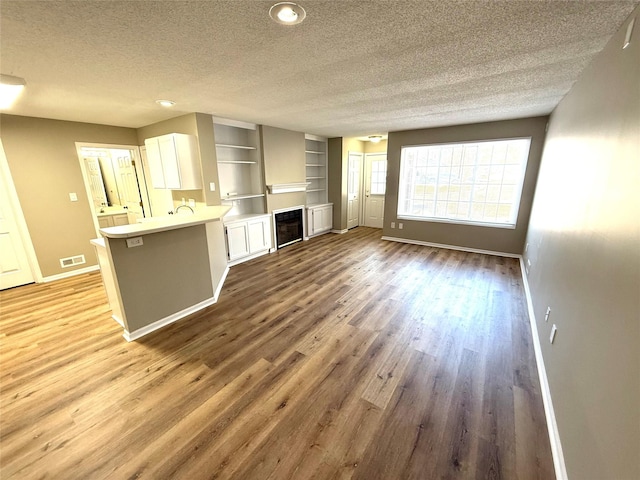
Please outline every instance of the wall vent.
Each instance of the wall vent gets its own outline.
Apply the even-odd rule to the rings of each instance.
[[[64,268],[78,265],[86,263],[84,255],[79,255],[77,256],[69,257],[60,259],[60,264],[62,268]]]

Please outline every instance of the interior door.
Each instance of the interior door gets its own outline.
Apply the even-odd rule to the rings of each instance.
[[[141,198],[136,169],[130,151],[121,151],[112,151],[112,156],[121,204],[127,208],[130,223],[135,223],[136,220],[144,217]]]
[[[360,217],[361,177],[363,158],[363,154],[358,152],[349,152],[348,161],[347,195],[348,197],[347,220],[347,228],[349,229],[358,226],[360,223]]]
[[[365,195],[364,204],[364,225],[369,227],[378,228],[383,228],[383,222],[386,182],[387,159],[386,153],[373,153],[364,155],[364,162],[365,166],[364,171]]]
[[[34,282],[34,277],[29,264],[28,255],[21,238],[13,208],[13,203],[9,193],[9,182],[13,182],[5,173],[5,169],[0,167],[0,290],[14,287]],[[0,143],[1,154],[5,163],[3,148]]]
[[[99,159],[94,157],[88,157],[84,159],[86,165],[88,178],[94,206],[98,208],[102,206],[106,206],[108,203],[107,196],[103,179]]]

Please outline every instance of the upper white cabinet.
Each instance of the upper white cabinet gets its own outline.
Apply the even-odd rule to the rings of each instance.
[[[306,179],[309,185],[307,187],[307,206],[323,204],[327,204],[327,139],[306,133],[305,138],[305,157]]]
[[[151,181],[154,188],[166,189],[193,190],[202,188],[202,179],[200,171],[197,138],[192,135],[173,133],[156,137],[145,139],[146,152],[151,176]]]
[[[225,218],[231,218],[239,215],[264,214],[266,210],[265,201],[265,191],[259,144],[258,130],[256,125],[242,122],[220,119],[214,119],[214,131],[218,169],[220,195],[223,205],[231,205],[232,209]]]

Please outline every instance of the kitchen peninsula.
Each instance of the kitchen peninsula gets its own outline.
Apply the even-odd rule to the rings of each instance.
[[[230,207],[222,206],[203,207],[193,215],[175,215],[134,224],[104,228],[99,231],[104,237],[90,241],[95,246],[113,318],[124,328],[124,336],[127,341],[132,341],[215,303],[228,272],[222,217],[229,211]]]

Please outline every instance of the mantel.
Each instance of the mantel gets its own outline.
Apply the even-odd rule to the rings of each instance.
[[[310,182],[300,182],[298,183],[287,183],[268,185],[269,193],[274,194],[278,194],[294,192],[305,192]]]

